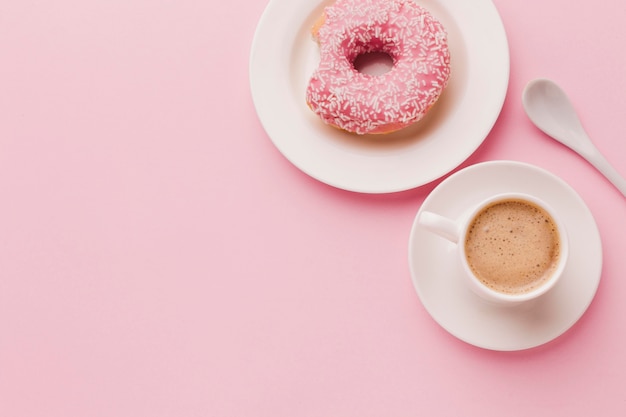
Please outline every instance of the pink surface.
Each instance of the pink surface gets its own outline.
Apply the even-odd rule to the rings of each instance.
[[[539,76],[556,79],[570,95],[590,135],[612,163],[626,176],[626,134],[624,2],[496,1],[510,39],[511,84],[501,117],[483,145],[463,166],[492,159],[515,159],[547,168],[571,184],[588,204],[598,223],[604,247],[603,277],[597,296],[585,315],[567,334],[541,348],[503,354],[472,347],[447,334],[426,313],[413,290],[406,255],[409,230],[420,204],[438,182],[398,194],[371,196],[337,190],[307,177],[282,157],[265,134],[253,109],[248,83],[248,59],[252,36],[267,0],[214,2],[195,0],[59,0],[54,2],[6,1],[0,5],[0,377],[0,416],[274,416],[553,416],[626,415],[625,294],[626,200],[583,160],[542,135],[523,114],[520,97],[526,81]]]

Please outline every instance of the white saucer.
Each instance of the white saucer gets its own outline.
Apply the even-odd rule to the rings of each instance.
[[[533,194],[547,202],[562,216],[569,235],[570,251],[568,264],[562,278],[552,290],[530,306],[502,307],[485,302],[465,287],[454,259],[454,244],[426,231],[414,222],[409,239],[409,264],[414,285],[421,301],[434,320],[454,336],[470,344],[492,350],[511,351],[535,347],[555,339],[576,323],[591,303],[599,284],[602,266],[602,251],[600,235],[592,214],[578,194],[564,181],[543,169],[524,163],[509,161],[495,161],[474,165],[457,172],[439,184],[425,200],[419,211],[428,210],[454,218],[460,215],[464,210],[490,195],[502,192],[520,192]]]
[[[310,28],[331,0],[271,0],[258,23],[250,54],[250,83],[253,102],[263,127],[279,151],[299,169],[320,181],[339,188],[358,192],[379,193],[400,191],[424,185],[446,174],[458,166],[477,149],[489,133],[501,110],[507,90],[509,77],[509,50],[505,31],[498,12],[490,0],[417,0],[442,22],[448,31],[452,74],[449,84],[438,102],[424,119],[415,125],[390,135],[356,136],[325,125],[306,105],[305,92],[310,76],[319,63],[319,48],[310,35]]]

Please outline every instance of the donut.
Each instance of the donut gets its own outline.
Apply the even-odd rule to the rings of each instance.
[[[326,124],[357,134],[384,134],[402,129],[422,119],[439,97],[448,83],[450,72],[450,57],[446,32],[442,24],[425,9],[411,0],[337,0],[331,5],[326,7],[311,31],[320,48],[320,60],[309,81],[306,91],[306,103]],[[384,53],[391,57],[393,65],[389,71],[380,75],[368,75],[355,69],[354,62],[359,56],[373,52]]]

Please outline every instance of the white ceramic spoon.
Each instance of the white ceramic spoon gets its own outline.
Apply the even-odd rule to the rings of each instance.
[[[569,99],[560,87],[548,79],[537,79],[528,83],[523,92],[522,99],[524,108],[529,118],[540,130],[578,153],[602,173],[622,194],[626,197],[626,180],[610,164],[593,143],[585,131]]]

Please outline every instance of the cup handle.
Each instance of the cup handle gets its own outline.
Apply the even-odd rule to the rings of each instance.
[[[455,221],[435,213],[424,211],[418,216],[418,223],[427,230],[444,238],[454,243],[458,243],[460,236],[460,227]]]

